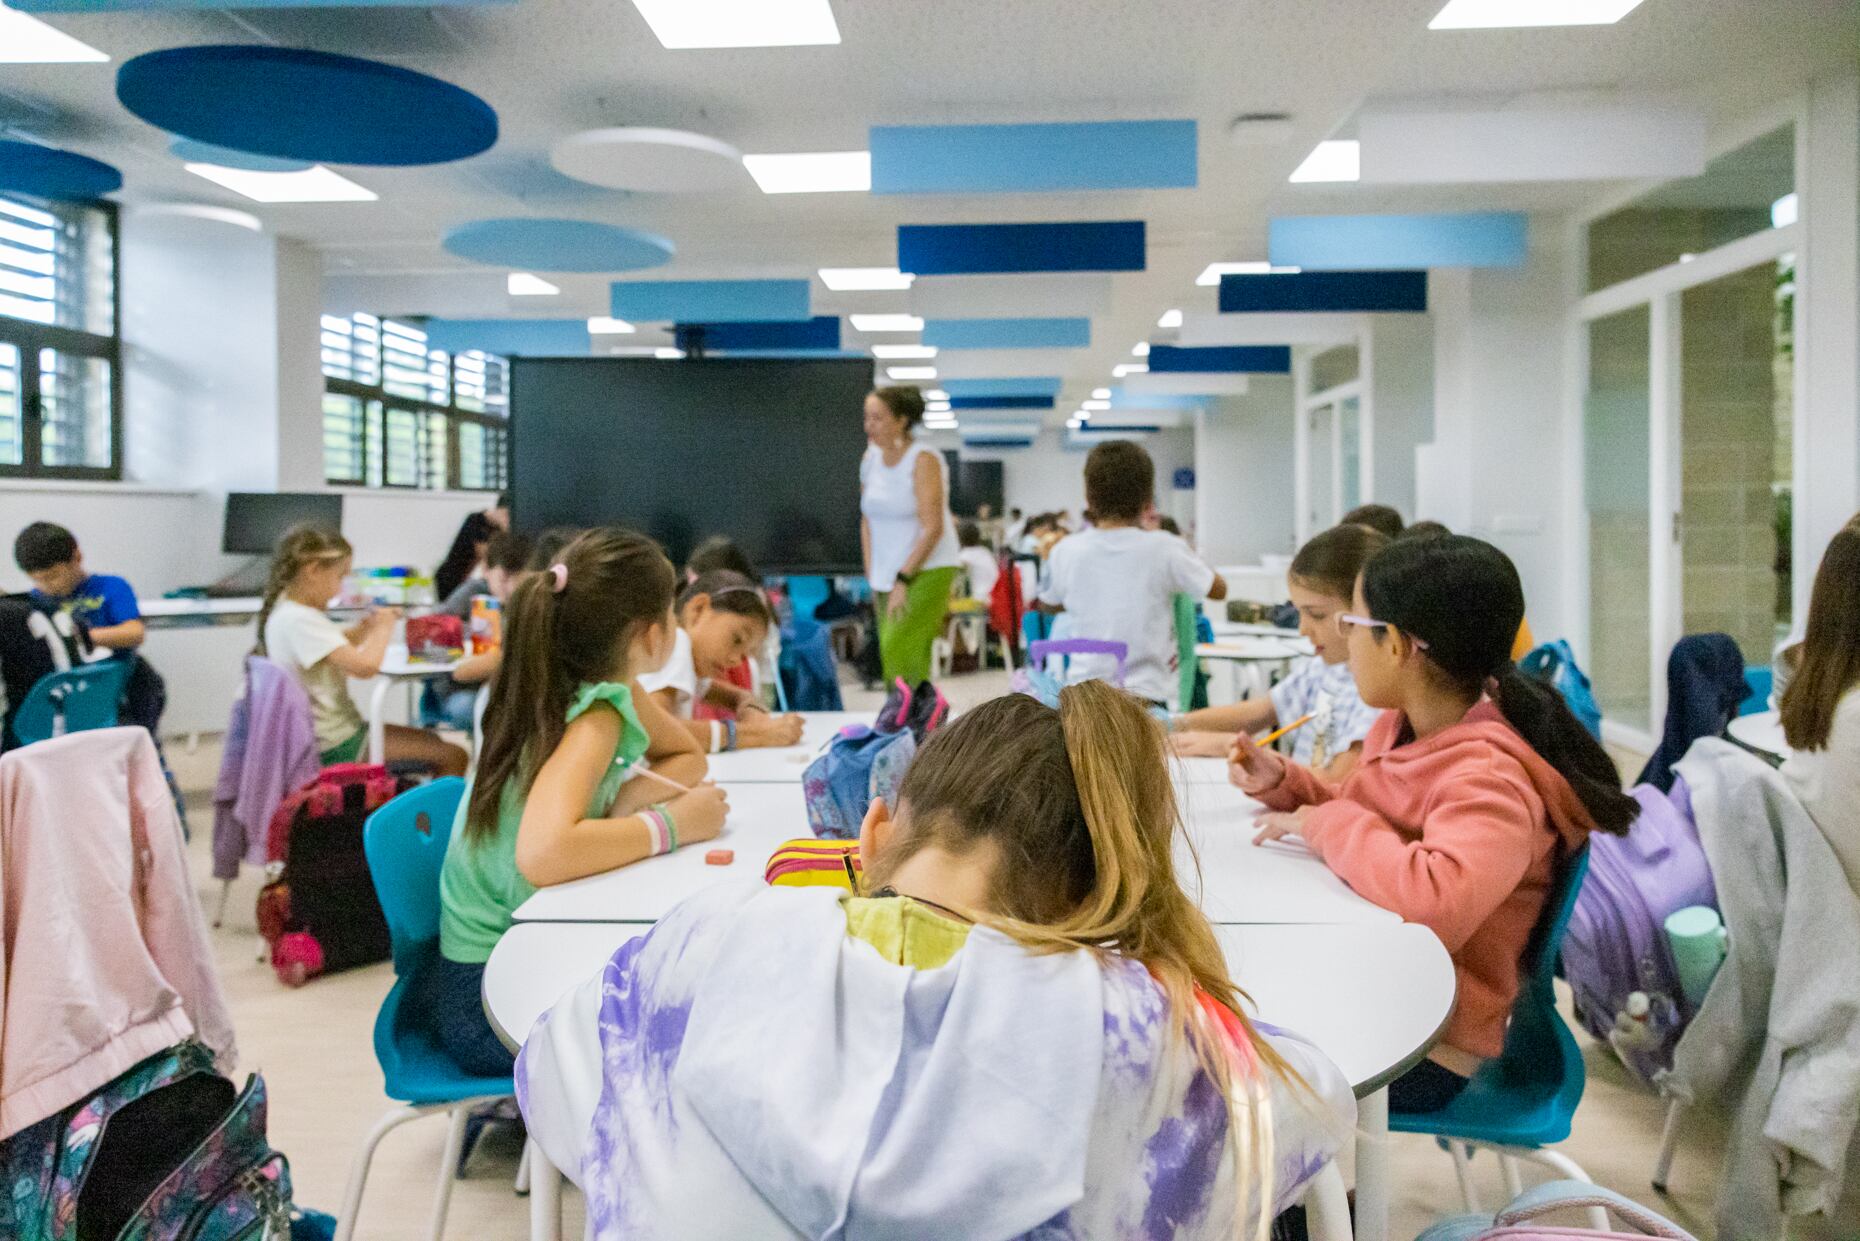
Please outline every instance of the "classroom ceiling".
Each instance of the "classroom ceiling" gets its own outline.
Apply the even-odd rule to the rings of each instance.
[[[1725,123],[1787,96],[1810,78],[1851,64],[1860,39],[1860,6],[1849,0],[1647,0],[1615,26],[1555,29],[1428,31],[1441,0],[834,0],[842,42],[832,46],[676,51],[663,48],[629,0],[523,0],[475,7],[205,9],[42,15],[44,20],[109,54],[110,64],[0,65],[0,132],[66,147],[122,168],[125,204],[188,201],[241,209],[321,252],[331,290],[363,290],[384,314],[579,317],[608,314],[609,276],[550,274],[560,297],[507,298],[481,267],[445,253],[439,239],[452,226],[490,216],[562,216],[641,228],[674,241],[677,257],[648,275],[666,279],[813,277],[817,268],[894,265],[897,224],[1142,219],[1148,224],[1147,270],[1111,276],[1110,304],[1092,318],[1090,346],[1003,358],[1003,373],[1060,375],[1066,388],[1058,415],[1109,378],[1168,308],[1213,312],[1216,292],[1193,281],[1210,261],[1264,259],[1267,219],[1276,214],[1451,210],[1561,211],[1609,192],[1596,182],[1439,186],[1288,184],[1287,177],[1320,138],[1348,135],[1364,101],[1502,107],[1519,100],[1661,99]],[[475,92],[499,113],[497,145],[472,159],[427,167],[338,169],[379,195],[378,202],[260,205],[184,171],[165,133],[130,115],[113,93],[117,67],[144,51],[201,43],[258,43],[371,57],[426,72]],[[550,167],[549,146],[569,133],[612,126],[654,126],[701,132],[748,153],[865,149],[869,125],[1183,118],[1199,123],[1197,189],[951,195],[763,194],[746,175],[729,188],[688,195],[633,194],[574,182]],[[905,292],[832,293],[814,279],[813,313],[839,315],[906,310]],[[1244,112],[1290,115],[1282,143],[1240,147],[1228,141],[1229,122]],[[916,337],[864,335],[845,327],[846,349]],[[646,332],[599,340],[634,346],[664,339]]]

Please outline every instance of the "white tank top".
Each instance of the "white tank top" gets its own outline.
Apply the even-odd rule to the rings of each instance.
[[[861,462],[861,511],[869,525],[871,545],[870,584],[875,593],[889,591],[921,534],[913,482],[916,458],[926,453],[932,458],[943,480],[942,533],[919,571],[957,566],[959,548],[953,519],[949,513],[947,468],[940,454],[913,440],[896,465],[887,466],[877,445],[869,446]]]

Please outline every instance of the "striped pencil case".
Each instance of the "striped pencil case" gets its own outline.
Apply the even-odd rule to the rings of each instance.
[[[772,855],[765,870],[765,882],[775,886],[832,886],[855,892],[860,890],[861,864],[857,840],[801,838],[784,843]]]

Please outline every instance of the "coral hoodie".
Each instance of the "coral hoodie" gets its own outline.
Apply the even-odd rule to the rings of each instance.
[[[1569,784],[1512,728],[1492,701],[1482,699],[1458,723],[1420,741],[1397,744],[1408,728],[1404,715],[1385,711],[1365,740],[1363,759],[1340,787],[1330,785],[1307,768],[1288,763],[1283,783],[1259,797],[1274,810],[1313,806],[1303,825],[1304,842],[1358,893],[1439,935],[1456,965],[1457,1007],[1433,1059],[1456,1072],[1471,1075],[1479,1061],[1501,1053],[1510,1009],[1519,989],[1520,959],[1543,907],[1558,859],[1583,845],[1595,824]]]

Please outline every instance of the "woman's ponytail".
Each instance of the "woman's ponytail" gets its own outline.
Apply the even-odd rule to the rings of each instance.
[[[1570,710],[1558,691],[1525,675],[1508,659],[1494,680],[1492,696],[1503,716],[1531,747],[1565,778],[1600,830],[1624,836],[1639,811],[1639,803],[1622,791],[1619,774],[1612,759]]]

